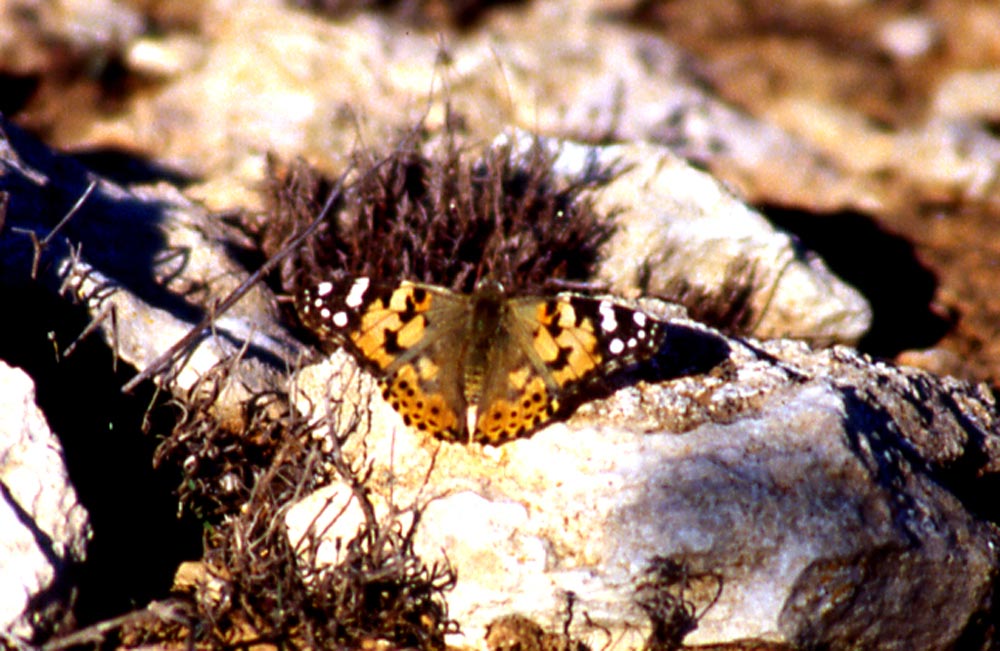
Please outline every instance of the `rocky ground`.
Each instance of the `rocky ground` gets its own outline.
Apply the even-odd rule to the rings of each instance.
[[[633,387],[581,409],[564,425],[493,451],[429,454],[426,443],[342,436],[347,458],[370,465],[370,504],[339,524],[365,522],[417,591],[381,605],[409,623],[380,629],[339,603],[326,603],[346,624],[331,639],[401,644],[508,647],[529,642],[498,632],[523,614],[531,645],[600,647],[600,636],[581,623],[580,607],[623,646],[697,644],[910,648],[993,648],[996,509],[985,500],[1000,464],[995,390],[1000,379],[1000,237],[1000,9],[992,2],[929,0],[918,2],[713,0],[471,3],[189,3],[167,2],[0,3],[0,111],[4,117],[2,275],[7,314],[0,359],[26,370],[38,388],[11,374],[9,395],[25,396],[23,422],[48,422],[69,458],[68,489],[47,500],[67,505],[62,525],[37,523],[77,565],[77,601],[30,621],[11,619],[17,645],[90,625],[179,590],[213,617],[231,616],[224,594],[256,589],[234,547],[277,544],[246,512],[284,522],[298,547],[331,544],[307,531],[330,505],[364,504],[352,473],[337,465],[286,485],[276,478],[313,458],[281,447],[279,436],[310,436],[278,407],[258,404],[308,353],[291,311],[271,295],[290,292],[286,266],[214,325],[225,341],[200,347],[177,376],[160,382],[175,408],[146,414],[155,390],[147,382],[126,398],[118,388],[196,324],[199,310],[224,297],[295,228],[296,157],[329,178],[382,156],[431,179],[436,206],[464,205],[465,189],[447,189],[459,155],[492,161],[488,177],[511,194],[518,164],[540,174],[524,205],[585,199],[575,216],[610,215],[614,225],[583,280],[626,300],[649,295],[685,303],[688,315],[663,315],[696,353],[666,355],[652,378],[670,393]],[[185,619],[165,604],[155,627],[139,617],[97,633],[106,646],[182,643]],[[384,186],[359,190],[347,221],[357,223],[384,197],[403,215],[420,203],[399,171]],[[252,615],[268,609],[248,596],[245,608],[213,642],[238,644],[269,628]],[[473,535],[505,537],[491,554],[462,556],[464,512],[477,512]],[[377,533],[374,512],[411,526],[418,510],[434,525],[411,538]],[[34,487],[12,452],[3,465],[7,495]],[[317,512],[275,506],[325,484]],[[444,282],[403,255],[380,268]],[[930,614],[921,625],[868,627],[868,620],[903,622],[906,607]],[[330,397],[329,383],[298,377],[312,405]],[[634,568],[653,556],[661,561],[638,585],[654,594],[636,600]],[[449,592],[463,635],[450,628],[437,595]],[[546,480],[538,459],[564,458],[560,481]],[[93,319],[99,328],[72,357],[65,349]],[[525,286],[540,287],[548,268],[542,262],[524,272]],[[243,343],[248,361],[211,372]],[[621,173],[598,191],[594,163]],[[443,559],[423,567],[442,548],[459,571],[456,587]],[[300,622],[289,639],[307,648],[312,630]],[[836,344],[912,368],[898,372]],[[540,156],[526,144],[537,134],[554,148]],[[184,560],[202,562],[187,580],[174,573]],[[365,543],[350,558],[371,559],[377,544]],[[47,454],[45,476],[67,475]],[[406,495],[410,506],[393,513],[391,496]],[[509,482],[490,482],[492,467],[502,467]],[[214,372],[226,391],[205,391]],[[529,213],[540,224],[561,212]],[[114,562],[151,568],[129,574]],[[678,488],[641,494],[650,483]],[[383,463],[407,449],[407,463]],[[826,601],[838,589],[853,599]]]

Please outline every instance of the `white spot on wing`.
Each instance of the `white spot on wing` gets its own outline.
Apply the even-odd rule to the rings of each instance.
[[[599,312],[602,316],[602,320],[600,324],[601,329],[606,332],[612,332],[616,330],[618,325],[615,316],[613,307],[611,303],[605,300],[600,302],[599,308]]]
[[[639,312],[634,312],[633,315],[633,320],[635,324],[641,328],[645,327],[647,323],[647,317],[645,313]]]
[[[342,328],[348,324],[348,315],[343,311],[339,311],[333,315],[332,319],[332,323],[336,326]]]
[[[616,355],[621,353],[625,349],[625,344],[620,339],[616,338],[609,343],[608,349],[611,353]]]
[[[361,277],[354,282],[345,299],[345,305],[352,308],[356,308],[361,305],[370,283],[369,277]]]
[[[322,297],[328,295],[333,289],[333,283],[326,281],[319,283],[316,289],[317,295]]]

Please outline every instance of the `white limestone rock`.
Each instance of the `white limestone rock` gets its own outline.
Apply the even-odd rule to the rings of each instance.
[[[499,448],[439,443],[410,432],[382,399],[355,383],[351,399],[372,410],[369,425],[350,439],[344,452],[374,465],[370,483],[378,513],[385,518],[390,504],[421,509],[415,550],[427,563],[448,561],[457,572],[458,584],[448,598],[449,612],[462,629],[450,642],[481,647],[490,624],[512,614],[525,616],[552,632],[561,631],[570,594],[574,616],[570,632],[595,648],[640,648],[656,617],[670,618],[668,604],[690,604],[697,624],[684,643],[707,644],[752,640],[842,648],[946,649],[964,634],[976,635],[975,621],[989,609],[998,538],[996,527],[977,518],[959,499],[981,476],[996,472],[1000,437],[996,406],[986,389],[872,362],[842,347],[819,353],[793,342],[744,343],[674,319],[676,351],[667,350],[659,362],[663,377],[653,385],[642,382],[581,406],[569,419]],[[336,539],[350,540],[361,519],[347,486],[335,484],[291,509],[287,523],[294,543],[314,524],[328,542],[326,562],[336,563]],[[326,363],[303,371],[297,384],[315,405],[342,394],[354,363],[341,352]],[[979,465],[952,475],[955,465],[974,458]]]
[[[819,343],[856,343],[870,328],[872,317],[870,305],[859,292],[836,277],[818,257],[796,246],[789,235],[775,228],[760,214],[745,205],[711,176],[691,166],[662,145],[632,144],[595,148],[567,142],[547,141],[560,153],[555,167],[572,178],[596,166],[613,166],[625,172],[594,192],[595,206],[600,213],[613,215],[618,229],[606,247],[596,276],[616,293],[627,293],[642,285],[649,296],[661,294],[679,278],[711,295],[725,285],[735,266],[753,270],[750,304],[756,315],[753,334],[762,338],[791,337]],[[521,136],[520,143],[524,147],[529,137]]]
[[[49,428],[42,413],[35,404],[34,383],[24,372],[0,361],[0,488],[2,492],[0,503],[0,630],[25,641],[32,637],[35,609],[57,608],[60,595],[42,596],[54,586],[69,564],[83,562],[91,533],[88,514],[79,502],[64,465],[61,445]]]

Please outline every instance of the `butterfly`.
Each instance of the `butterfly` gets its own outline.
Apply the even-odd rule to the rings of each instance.
[[[666,324],[645,313],[612,300],[566,292],[547,296],[508,296],[501,284],[491,280],[481,281],[472,294],[457,293],[440,286],[404,281],[393,284],[378,283],[365,276],[339,282],[325,281],[303,289],[296,297],[296,308],[304,325],[325,341],[341,345],[378,378],[384,399],[402,416],[405,425],[447,441],[496,445],[534,432],[553,418],[565,399],[610,374],[655,356],[666,337]]]

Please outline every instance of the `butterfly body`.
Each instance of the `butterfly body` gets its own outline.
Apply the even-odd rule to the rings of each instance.
[[[470,296],[441,287],[404,281],[394,285],[379,285],[363,277],[342,283],[325,282],[304,290],[297,298],[297,308],[304,324],[324,339],[340,343],[379,378],[383,396],[398,411],[407,425],[445,440],[497,445],[537,430],[556,414],[561,400],[611,372],[654,355],[665,337],[664,325],[644,313],[609,300],[570,294],[547,296],[509,297],[497,282],[482,282]]]

